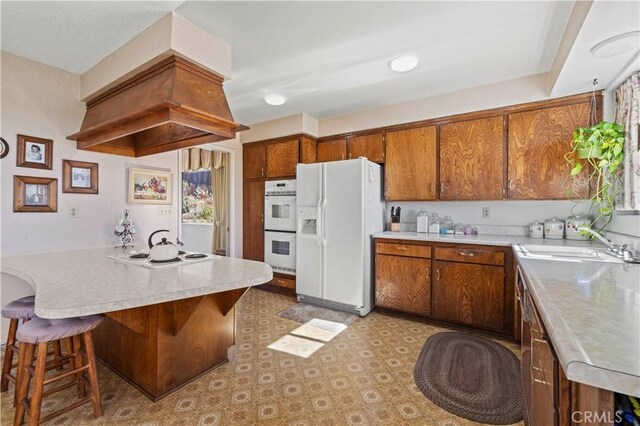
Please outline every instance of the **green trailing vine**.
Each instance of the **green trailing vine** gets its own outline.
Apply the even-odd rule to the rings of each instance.
[[[595,212],[596,216],[592,223],[592,227],[596,226],[596,222],[603,220],[599,230],[603,229],[610,223],[615,207],[615,199],[622,190],[622,185],[620,185],[622,169],[624,165],[624,127],[618,124],[609,122],[601,122],[591,127],[577,128],[574,132],[570,150],[565,156],[569,167],[573,193],[577,193],[577,185],[582,182],[579,178],[583,171],[589,172],[588,179],[592,192],[590,202],[589,217]]]

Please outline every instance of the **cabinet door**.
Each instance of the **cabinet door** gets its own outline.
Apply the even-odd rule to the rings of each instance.
[[[243,188],[243,208],[243,258],[253,260],[264,261],[264,181],[253,181],[251,182],[245,182]]]
[[[343,160],[346,159],[347,149],[346,138],[342,138],[340,139],[330,140],[321,142],[317,144],[317,162],[323,162]]]
[[[467,324],[487,329],[500,330],[504,329],[504,268],[500,266],[492,266],[441,261],[433,261],[434,277],[432,284],[432,317],[443,320]]]
[[[347,144],[348,156],[349,159],[353,159],[361,157],[365,157],[370,161],[378,163],[384,163],[384,138],[382,133],[375,133],[375,134],[356,136],[349,139]]]
[[[444,125],[440,129],[440,179],[441,185],[440,199],[447,200],[494,200],[503,198],[504,157],[503,140],[503,116],[474,120]]]
[[[301,151],[300,160],[301,163],[315,163],[317,156],[317,144],[315,139],[305,136],[301,137],[300,147]]]
[[[299,140],[298,139],[290,140],[266,145],[266,178],[291,177],[296,175],[296,165],[298,164],[299,152]]]
[[[375,274],[376,278],[376,306],[426,316],[430,315],[430,259],[378,254],[376,258]]]
[[[573,131],[579,127],[588,126],[590,109],[589,102],[571,105],[510,114],[508,120],[508,197],[512,199],[567,199],[567,191],[571,191],[570,170],[564,155],[570,150]],[[586,198],[590,194],[585,170],[576,186],[576,193],[571,197]]]
[[[266,175],[266,150],[264,145],[258,145],[254,146],[248,145],[243,146],[243,175],[244,179],[264,178]]]
[[[436,126],[425,127],[391,132],[386,133],[385,185],[385,199],[389,201],[396,201],[405,200],[409,201],[432,200],[436,199]]]
[[[558,417],[556,395],[556,388],[559,380],[557,372],[557,360],[551,348],[550,343],[539,334],[532,332],[531,337],[531,424],[534,425],[558,425]]]

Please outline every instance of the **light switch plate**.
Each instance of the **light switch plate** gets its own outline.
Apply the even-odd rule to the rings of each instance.
[[[77,206],[69,206],[68,210],[68,214],[69,218],[73,218],[74,219],[79,217],[79,207]]]
[[[171,206],[159,206],[158,209],[158,215],[161,216],[167,216],[171,215]]]
[[[488,207],[482,207],[482,218],[489,218],[490,216],[490,208]]]

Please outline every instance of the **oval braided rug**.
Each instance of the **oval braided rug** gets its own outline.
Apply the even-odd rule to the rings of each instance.
[[[460,332],[442,332],[428,338],[421,352],[414,371],[414,379],[417,386],[426,397],[440,407],[458,416],[477,422],[492,424],[513,424],[523,419],[523,394],[521,373],[519,360],[511,351],[499,344],[487,339]]]

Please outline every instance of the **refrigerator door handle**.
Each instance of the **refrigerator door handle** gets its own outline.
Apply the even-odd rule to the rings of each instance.
[[[327,243],[326,236],[326,226],[325,221],[326,217],[325,213],[326,213],[327,198],[326,165],[322,164],[321,174],[322,178],[322,191],[321,189],[322,198],[321,217],[322,245],[321,252],[322,250],[320,286],[321,284],[321,294],[323,298],[326,298],[326,287],[325,283],[326,271],[326,247]]]

